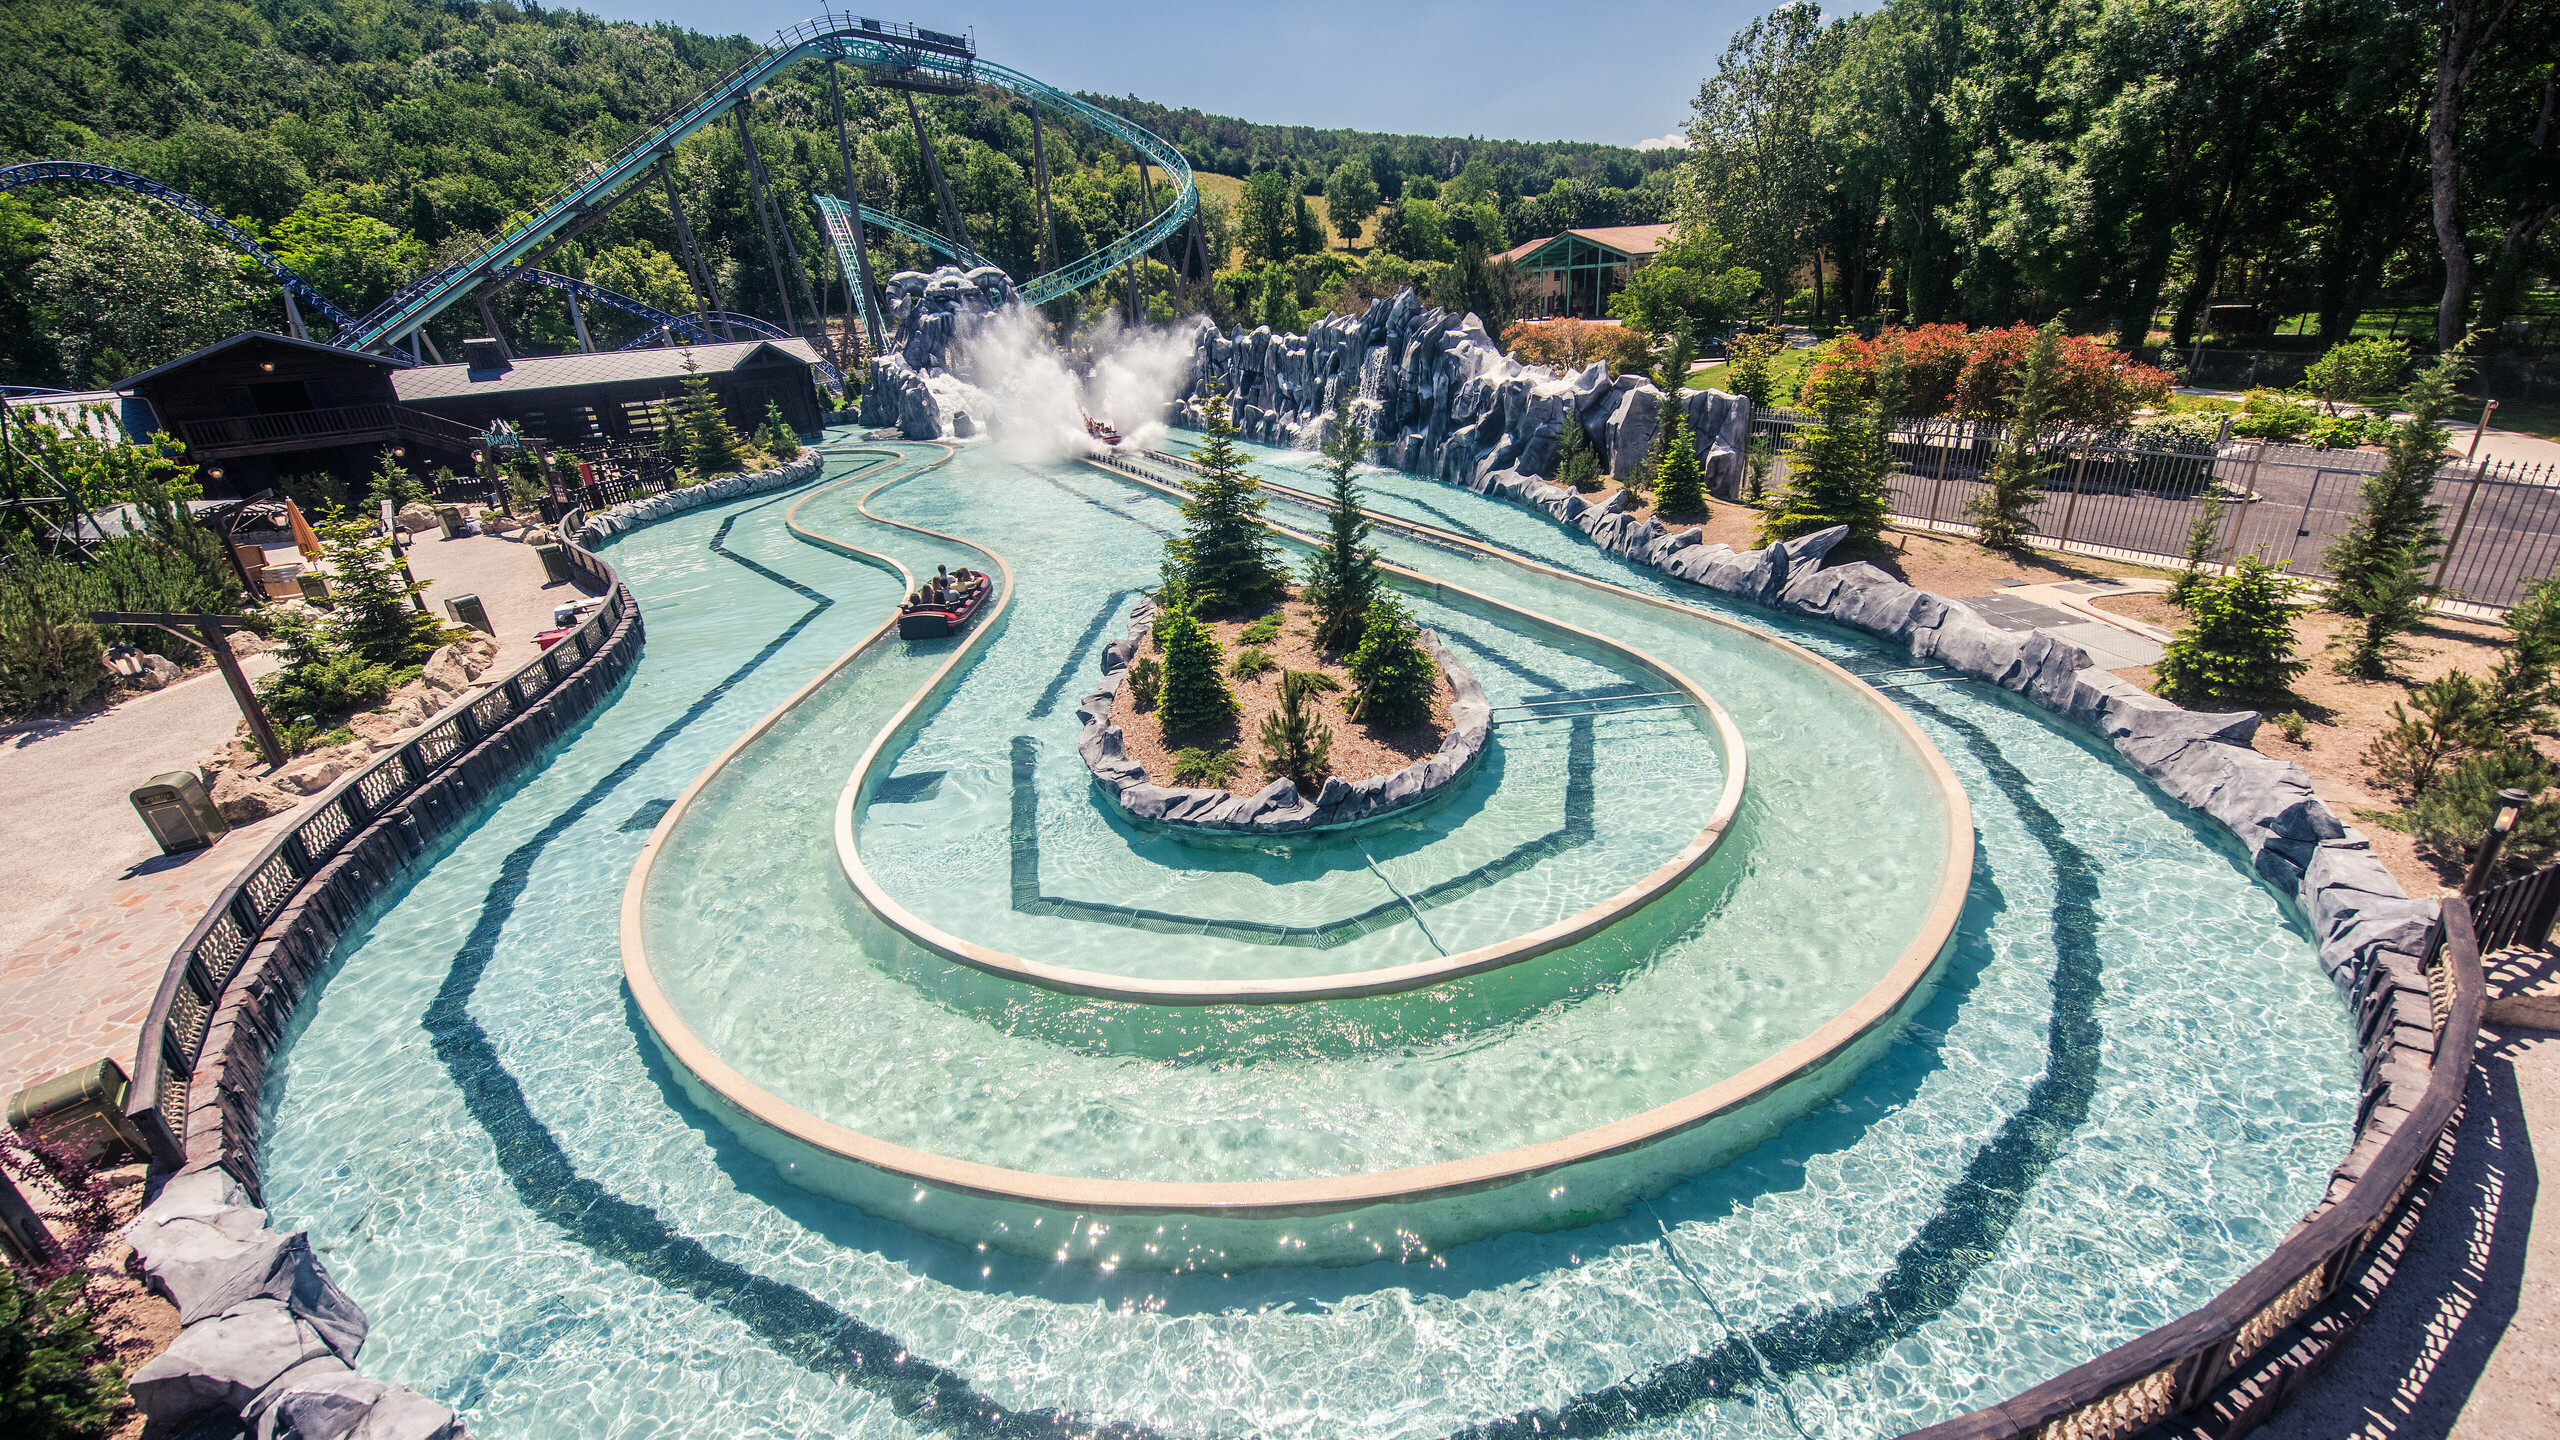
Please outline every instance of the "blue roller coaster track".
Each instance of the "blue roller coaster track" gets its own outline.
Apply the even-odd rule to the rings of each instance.
[[[277,280],[287,293],[299,296],[343,334],[355,319],[309,282],[262,247],[248,232],[186,193],[148,177],[103,164],[55,161],[27,163],[0,169],[0,193],[31,183],[101,184],[154,199],[205,225]],[[719,330],[751,332],[761,338],[795,339],[790,333],[755,317],[723,312],[679,316],[665,312],[637,298],[579,279],[543,269],[516,267],[505,278],[552,289],[629,314],[649,324],[639,339],[620,348],[632,349],[655,343],[717,343]],[[832,382],[842,381],[837,367],[821,358],[818,369]]]
[[[827,59],[855,64],[895,82],[935,89],[989,84],[1078,117],[1136,150],[1173,180],[1172,200],[1139,228],[1082,258],[1021,285],[1023,295],[1037,304],[1082,287],[1168,240],[1188,221],[1198,204],[1191,168],[1173,145],[1120,117],[1001,65],[979,59],[965,39],[907,26],[830,13],[783,31],[768,48],[726,74],[668,121],[642,134],[539,205],[509,218],[497,238],[476,253],[419,279],[351,323],[336,342],[358,350],[392,347],[483,285],[508,279],[550,240],[609,206],[679,142],[706,128],[801,59]],[[951,241],[935,246],[950,254]]]
[[[343,333],[354,318],[261,246],[253,236],[210,207],[164,183],[113,166],[81,161],[40,161],[0,168],[0,193],[32,183],[76,183],[104,185],[148,197],[173,208],[209,228],[276,279],[289,296],[298,296]]]

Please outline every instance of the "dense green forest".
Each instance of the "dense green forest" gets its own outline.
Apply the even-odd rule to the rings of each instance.
[[[86,157],[164,180],[235,218],[350,312],[360,313],[412,276],[458,255],[756,50],[756,42],[492,0],[17,0],[0,35],[0,162]],[[283,327],[275,288],[189,221],[142,200],[93,188],[31,186],[0,196],[0,381],[62,385],[101,384],[249,325]],[[1368,163],[1391,199],[1404,177],[1479,170],[1516,208],[1542,194],[1597,196],[1592,215],[1663,211],[1667,187],[1643,188],[1654,157],[1606,146],[1521,144],[1264,127],[1119,99],[1099,102],[1170,132],[1206,172],[1281,173],[1312,188],[1350,157]],[[1029,112],[987,94],[924,100],[925,121],[975,244],[1017,276],[1042,267]],[[846,303],[807,196],[844,189],[824,66],[801,65],[754,101],[754,136],[800,261],[837,315]],[[726,307],[782,319],[781,278],[765,256],[737,125],[727,121],[687,141],[675,159],[681,199]],[[1053,116],[1045,126],[1058,256],[1069,260],[1136,226],[1146,207],[1127,147]],[[544,264],[682,313],[696,308],[660,191],[644,184],[602,223],[550,254]],[[848,84],[846,98],[864,199],[932,228],[943,229],[900,94]],[[519,344],[568,349],[574,336],[558,295],[518,285],[494,297],[499,320]],[[480,323],[465,305],[429,331],[446,352]],[[927,261],[922,248],[892,239],[874,261],[883,271]],[[1243,228],[1214,200],[1205,217],[1221,255]],[[596,313],[603,344],[637,334],[637,321]],[[1108,305],[1117,292],[1103,286],[1084,300]]]
[[[2519,323],[2555,275],[2560,211],[2560,3],[2533,0],[1888,0],[1873,11],[1827,22],[1812,5],[1782,5],[1738,34],[1696,100],[1682,214],[1709,221],[1752,270],[1828,287],[1816,307],[1831,313],[1994,323],[2056,316],[2133,348],[2154,335],[2183,346],[2204,328],[2217,301],[2248,305],[2259,323],[2300,316],[2325,340],[2343,340],[2388,291],[2423,298],[2439,311],[2420,331],[2445,344],[2478,327],[2490,346],[2553,342]]]

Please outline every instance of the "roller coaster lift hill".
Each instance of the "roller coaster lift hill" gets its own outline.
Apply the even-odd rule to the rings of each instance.
[[[495,286],[520,280],[564,293],[582,351],[594,350],[583,306],[598,303],[637,317],[649,326],[628,348],[729,338],[806,336],[823,356],[831,348],[778,198],[770,190],[746,119],[755,92],[804,59],[827,62],[846,195],[817,195],[821,226],[854,293],[867,340],[876,352],[885,337],[867,232],[874,227],[914,240],[970,269],[991,263],[973,247],[913,96],[1000,90],[1028,101],[1033,121],[1043,272],[1016,287],[1031,304],[1047,303],[1131,266],[1129,301],[1133,316],[1144,314],[1138,261],[1188,228],[1174,280],[1208,272],[1191,167],[1170,143],[1120,117],[977,55],[974,36],[831,13],[795,25],[689,102],[536,206],[515,213],[478,252],[418,278],[360,316],[350,315],[221,213],[168,185],[116,167],[84,161],[41,161],[0,168],[0,192],[35,183],[101,184],[161,202],[217,234],[280,284],[290,332],[306,339],[305,306],[333,328],[330,345],[424,362],[435,350],[423,327],[466,298],[478,307],[486,334],[500,336],[486,297]],[[681,207],[667,164],[676,144],[737,111],[762,237],[784,312],[782,327],[725,309]],[[1164,171],[1173,193],[1139,228],[1070,263],[1059,265],[1050,211],[1042,113],[1044,106],[1097,128],[1134,149],[1152,209],[1150,164]],[[538,267],[550,250],[595,224],[654,175],[668,203],[687,281],[701,307],[691,315],[672,315],[631,296]],[[903,92],[946,233],[934,231],[861,203],[844,110],[840,67],[850,65],[861,83]],[[820,367],[832,382],[842,380],[842,353]],[[792,305],[793,278],[809,314],[804,322]]]

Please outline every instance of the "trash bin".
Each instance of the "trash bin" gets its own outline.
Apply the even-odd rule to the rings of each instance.
[[[436,509],[436,514],[443,538],[450,540],[459,537],[462,532],[463,518],[458,508],[454,506],[441,506]]]
[[[165,854],[175,854],[209,846],[230,828],[197,775],[191,771],[165,773],[129,793],[129,799]]]
[[[532,547],[543,566],[547,583],[568,582],[571,578],[571,571],[562,547],[555,544],[538,544]]]
[[[494,636],[494,628],[480,599],[476,594],[463,594],[451,597],[444,602],[448,615],[456,621]]]
[[[149,1158],[148,1144],[124,1113],[131,1081],[112,1059],[101,1060],[18,1091],[9,1100],[5,1117],[10,1128],[54,1143],[75,1147],[92,1159],[122,1151],[137,1159]]]
[[[326,607],[332,603],[326,576],[319,572],[307,570],[296,578],[303,598],[319,606]]]

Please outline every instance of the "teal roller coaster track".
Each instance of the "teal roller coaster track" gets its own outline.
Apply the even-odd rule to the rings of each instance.
[[[499,235],[474,254],[415,280],[361,316],[351,316],[220,213],[168,185],[115,167],[80,161],[35,162],[0,169],[0,191],[39,181],[107,184],[163,202],[213,230],[280,283],[293,332],[304,330],[298,302],[311,306],[336,329],[329,343],[354,350],[393,350],[442,312],[491,285],[524,280],[648,320],[651,335],[698,342],[713,338],[706,320],[733,330],[741,320],[722,311],[678,317],[616,292],[533,266],[540,253],[607,211],[685,139],[718,120],[802,59],[850,63],[892,88],[950,94],[981,86],[1002,89],[1077,118],[1130,146],[1172,181],[1172,198],[1138,228],[1079,259],[1021,283],[1023,298],[1041,304],[1087,286],[1173,237],[1198,209],[1191,167],[1175,147],[1140,126],[1009,68],[977,58],[967,38],[899,24],[830,13],[783,31],[764,51],[727,73],[668,120],[631,141],[544,201],[507,219]],[[864,204],[860,220],[915,240],[972,268],[992,263],[967,244]],[[816,196],[823,225],[847,275],[858,275],[851,207],[835,196]],[[853,285],[866,326],[876,321],[873,299],[861,283]]]

